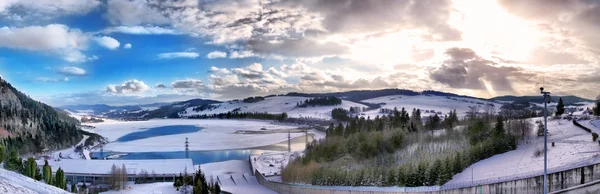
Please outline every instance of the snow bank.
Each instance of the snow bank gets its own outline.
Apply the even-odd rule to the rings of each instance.
[[[542,172],[544,163],[543,156],[534,156],[536,150],[543,150],[543,137],[534,136],[530,144],[521,145],[515,150],[494,156],[476,163],[470,166],[460,173],[455,175],[447,184],[453,184],[481,180],[498,179],[503,179],[507,177],[515,177],[526,174]],[[572,124],[572,122],[565,120],[552,120],[548,122],[548,169],[559,168],[567,168],[589,163],[596,163],[600,162],[598,155],[600,152],[600,147],[597,142],[593,142],[591,134],[584,130]],[[555,147],[551,146],[551,142],[555,142]],[[533,120],[541,120],[541,118],[537,118]]]
[[[20,174],[0,168],[0,193],[26,193],[24,194],[33,193],[56,194],[64,194],[68,193],[68,192],[53,186],[48,185],[42,182],[40,182]]]
[[[189,140],[189,150],[195,151],[237,149],[265,146],[285,141],[289,138],[287,133],[253,134],[235,134],[237,130],[254,131],[262,131],[261,127],[268,131],[273,130],[279,130],[292,129],[297,127],[271,123],[263,121],[243,120],[214,120],[192,119],[155,119],[157,120],[126,122],[104,123],[92,124],[97,127],[93,131],[113,141],[126,134],[138,131],[142,131],[148,128],[175,125],[193,125],[204,128],[197,132],[153,137],[131,141],[123,142],[113,142],[106,144],[103,151],[124,152],[142,152],[175,151],[182,151],[184,147],[184,143],[186,136]],[[303,133],[291,133],[292,138],[298,137],[303,135]]]

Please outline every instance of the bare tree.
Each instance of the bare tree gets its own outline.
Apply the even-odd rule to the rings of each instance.
[[[471,119],[469,120],[474,120],[476,118],[480,108],[479,106],[469,106],[469,110],[467,112],[467,118]]]
[[[486,104],[484,107],[484,118],[486,121],[487,122],[491,121],[493,116],[496,114],[496,109],[494,105],[492,104]]]
[[[124,189],[126,188],[127,182],[128,177],[127,172],[126,166],[123,164],[122,163],[121,172],[121,188]]]

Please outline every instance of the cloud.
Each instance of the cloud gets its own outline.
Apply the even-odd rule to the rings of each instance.
[[[81,76],[86,75],[86,71],[83,69],[77,67],[69,66],[65,66],[67,67],[63,67],[56,70],[57,73],[67,76]]]
[[[174,35],[183,34],[173,29],[169,29],[156,26],[117,26],[115,27],[110,27],[106,29],[103,30],[103,33],[122,33],[126,34],[145,35],[160,35],[165,34]]]
[[[161,83],[162,84],[158,84],[153,87],[155,88],[157,88],[164,89],[168,87],[166,85]]]
[[[115,39],[111,37],[105,36],[101,36],[103,37],[95,37],[94,40],[100,45],[111,50],[113,50],[117,49],[120,45],[120,43]]]
[[[487,81],[495,91],[513,91],[513,87],[509,79],[511,77],[519,77],[532,76],[528,74],[521,72],[521,69],[513,67],[507,67],[497,66],[495,62],[481,58],[473,50],[466,48],[450,48],[445,52],[450,58],[441,65],[442,66],[429,70],[429,77],[434,81],[445,84],[453,88],[480,90],[487,90],[486,83]]]
[[[243,58],[258,55],[270,57],[319,57],[348,54],[353,42],[367,39],[369,35],[405,30],[416,30],[432,41],[453,41],[461,39],[461,32],[448,25],[452,8],[451,0],[431,1],[400,0],[388,2],[356,0],[322,1],[303,0],[295,1],[258,1],[254,0],[236,1],[201,1],[189,0],[177,1],[173,0],[155,1],[133,0],[135,1],[108,1],[108,11],[107,16],[112,23],[127,26],[144,24],[150,26],[167,26],[175,31],[208,40],[208,44],[224,45],[236,49],[230,53],[229,58]],[[334,36],[338,38],[327,39]],[[140,31],[146,31],[138,27]]]
[[[173,52],[169,53],[161,53],[157,55],[159,59],[163,59],[180,58],[196,58],[200,55],[198,53],[192,52]]]
[[[204,85],[202,81],[201,80],[191,79],[187,79],[185,80],[177,80],[171,83],[172,87],[178,89],[203,89],[204,87]]]
[[[214,51],[212,52],[211,52],[207,54],[207,58],[211,59],[218,58],[225,58],[227,57],[227,53],[226,52],[218,51]]]
[[[131,49],[132,47],[133,46],[129,43],[126,44],[122,47],[126,49]]]
[[[39,20],[50,19],[58,16],[67,15],[83,15],[93,10],[102,4],[101,1],[95,0],[3,0],[0,4],[0,15],[11,16],[6,18],[10,19],[31,20]]]
[[[241,50],[243,51],[234,51],[230,52],[229,58],[235,59],[236,58],[245,58],[254,56],[254,53],[251,51],[245,50]]]
[[[149,1],[148,3],[146,0],[134,0],[130,1],[116,0],[107,0],[107,11],[106,16],[112,24],[120,24],[129,26],[143,24],[165,24],[170,21],[165,17],[158,11],[152,8]]]
[[[149,88],[143,81],[139,81],[134,79],[133,80],[129,80],[120,85],[115,85],[111,84],[107,86],[105,91],[108,93],[113,94],[127,94],[143,92],[148,90]]]
[[[68,82],[69,80],[69,78],[67,77],[62,78],[64,79],[56,78],[40,77],[39,77],[35,79],[36,81],[43,82]]]
[[[51,24],[46,26],[31,26],[19,28],[20,27],[0,27],[0,47],[42,52],[58,55],[63,59],[70,62],[83,62],[95,59],[86,57],[80,50],[86,50],[90,37],[78,29],[73,29],[61,24]]]
[[[220,68],[213,66],[211,66],[209,70],[210,73],[228,74],[231,73],[227,68]]]

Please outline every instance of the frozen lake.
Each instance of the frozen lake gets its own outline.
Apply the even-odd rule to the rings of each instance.
[[[288,151],[288,132],[291,132],[291,151],[300,151],[305,149],[306,141],[310,141],[324,137],[325,133],[311,129],[306,137],[304,130],[298,129],[298,126],[292,126],[268,121],[246,120],[229,120],[209,119],[205,120],[191,119],[158,119],[147,121],[104,123],[93,124],[96,128],[91,130],[109,139],[109,143],[103,147],[103,153],[98,149],[93,150],[91,154],[92,158],[100,158],[107,157],[125,160],[130,159],[156,159],[185,158],[185,138],[189,140],[189,156],[195,164],[201,164],[231,160],[242,160],[247,161],[250,155]]]
[[[177,134],[192,133],[200,131],[203,128],[192,125],[174,125],[170,126],[155,127],[140,131],[130,133],[120,137],[115,141],[124,142],[131,141],[135,140],[161,136],[172,135]]]
[[[280,152],[289,150],[287,141],[282,142],[271,145],[253,148],[243,149],[222,150],[206,151],[189,151],[189,156],[193,161],[194,164],[201,164],[233,160],[242,160],[247,161],[250,155],[256,155],[266,153]],[[185,158],[185,151],[171,151],[167,152],[134,152],[130,153],[116,152],[92,152],[92,158],[99,158],[123,154],[118,158],[119,160],[148,159],[162,159]],[[292,151],[300,151],[305,149],[306,143],[306,136],[292,138],[290,145]],[[309,142],[313,140],[313,135],[309,134],[308,139]]]

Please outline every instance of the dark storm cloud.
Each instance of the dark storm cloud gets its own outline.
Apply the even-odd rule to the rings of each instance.
[[[482,58],[476,55],[476,53],[470,49],[466,48],[450,48],[445,52],[450,58],[441,66],[430,71],[429,77],[435,81],[445,84],[453,88],[473,89],[480,90],[486,89],[484,82],[485,80],[490,82],[494,90],[507,91],[513,91],[513,88],[508,78],[511,77],[521,77],[529,75],[522,72],[519,68],[511,67],[497,67],[494,62]]]

